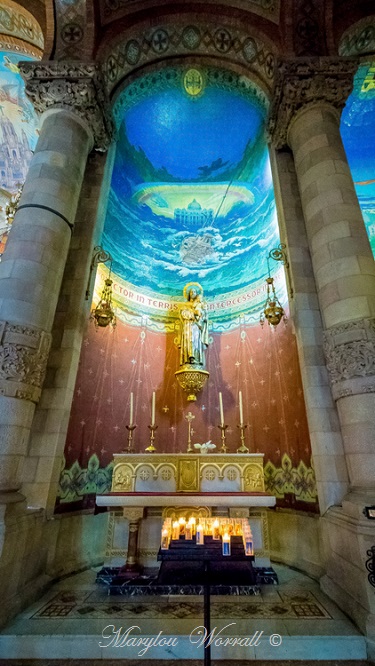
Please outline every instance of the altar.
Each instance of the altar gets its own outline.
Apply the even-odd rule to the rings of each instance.
[[[126,569],[129,573],[136,572],[143,568],[156,568],[163,521],[168,518],[175,520],[192,517],[206,519],[213,517],[247,519],[251,526],[254,542],[255,567],[270,567],[267,510],[275,505],[276,498],[265,492],[263,468],[263,453],[191,453],[187,454],[129,453],[114,454],[114,466],[111,491],[97,496],[97,505],[110,509],[106,556],[106,565],[122,566],[126,563]]]

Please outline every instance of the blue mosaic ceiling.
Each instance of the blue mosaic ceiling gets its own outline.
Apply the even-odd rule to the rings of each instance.
[[[200,281],[208,300],[248,291],[251,286],[260,283],[266,272],[266,251],[278,244],[278,233],[268,152],[264,136],[265,108],[259,93],[248,80],[216,70],[186,70],[182,69],[165,70],[154,76],[150,85],[150,76],[138,80],[132,91],[131,85],[117,102],[115,113],[120,128],[104,232],[103,244],[114,258],[113,270],[117,276],[143,294],[157,294],[163,298],[180,300],[183,286],[189,281]],[[243,295],[242,310],[250,311],[253,307]],[[228,309],[227,318],[233,314]]]

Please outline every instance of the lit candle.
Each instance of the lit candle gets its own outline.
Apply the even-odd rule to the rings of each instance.
[[[169,543],[169,533],[168,529],[164,529],[162,530],[161,545],[161,549],[168,549]]]
[[[152,397],[152,408],[151,425],[154,426],[155,424],[155,392],[153,392]]]
[[[188,540],[192,540],[192,525],[189,520],[185,527],[185,539]]]
[[[178,523],[179,521],[180,531],[180,535],[184,535],[185,533],[185,531],[186,521],[184,517],[180,517]]]
[[[220,539],[220,535],[219,520],[217,519],[216,518],[213,524],[213,539],[218,540]]]
[[[230,535],[227,533],[226,532],[223,536],[222,545],[222,552],[223,556],[228,555],[226,556],[230,556],[231,552]]]
[[[223,426],[224,426],[224,420],[223,405],[222,394],[223,393],[219,392],[219,399],[220,417],[220,425]]]
[[[204,534],[203,525],[200,523],[198,523],[196,527],[196,544],[199,545],[204,545]]]
[[[133,392],[131,392],[130,395],[130,421],[129,425],[132,426],[133,424]]]
[[[191,526],[192,530],[192,534],[194,537],[196,530],[196,518],[193,516],[192,515],[189,519],[189,523]]]
[[[242,391],[239,391],[239,406],[240,422],[241,427],[243,424],[243,410],[242,395]]]
[[[180,525],[178,521],[174,521],[172,527],[172,538],[173,540],[177,540],[179,539],[180,529]]]
[[[252,556],[253,554],[253,538],[251,532],[249,533],[247,533],[245,537],[245,555],[248,556]]]

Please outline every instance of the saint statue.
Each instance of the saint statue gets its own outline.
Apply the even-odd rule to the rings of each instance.
[[[178,346],[180,350],[180,366],[192,366],[196,368],[204,368],[205,362],[205,356],[204,352],[209,343],[208,336],[208,317],[203,300],[203,290],[200,284],[194,282],[187,284],[184,288],[183,293],[187,301],[181,308],[180,313],[180,334],[178,342]]]

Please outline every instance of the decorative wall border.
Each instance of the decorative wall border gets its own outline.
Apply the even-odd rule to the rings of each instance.
[[[364,18],[346,30],[341,37],[338,49],[339,54],[342,56],[352,56],[364,54],[372,54],[375,58],[375,15]]]
[[[107,25],[127,15],[132,11],[136,11],[141,4],[144,9],[146,4],[137,0],[100,0],[99,4],[100,10],[100,16],[102,25]],[[236,0],[236,2],[231,2],[232,6],[236,6],[254,14],[261,16],[271,21],[276,24],[279,24],[280,12],[280,0]]]
[[[256,74],[267,92],[271,90],[273,81],[275,65],[275,48],[267,44],[258,37],[254,37],[248,33],[235,28],[213,24],[198,23],[185,25],[161,25],[138,32],[125,41],[118,41],[106,55],[103,59],[103,70],[106,89],[111,94],[121,81],[136,68],[148,65],[173,56],[207,56],[220,58],[222,67],[225,68],[225,62],[238,65]]]

